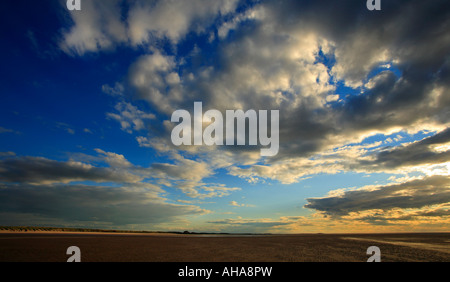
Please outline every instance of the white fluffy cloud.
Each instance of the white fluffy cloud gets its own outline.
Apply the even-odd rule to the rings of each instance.
[[[135,46],[148,44],[152,45],[155,41],[162,40],[166,38],[175,44],[192,30],[198,33],[204,32],[206,27],[213,23],[215,19],[233,12],[237,5],[238,0],[220,0],[216,1],[200,0],[187,0],[165,1],[160,0],[150,1],[138,0],[125,4],[119,0],[102,1],[88,0],[83,0],[82,12],[74,10],[69,13],[73,24],[68,30],[64,31],[60,45],[61,49],[67,53],[75,55],[82,55],[86,53],[110,50],[121,44]]]
[[[118,121],[121,125],[121,129],[131,134],[134,131],[139,131],[145,128],[145,121],[155,119],[156,117],[155,115],[150,113],[146,113],[140,110],[135,106],[129,103],[125,102],[120,102],[114,107],[118,113],[107,113],[107,117],[114,120]]]
[[[177,66],[173,56],[166,56],[157,51],[154,53],[149,55],[145,55],[139,58],[137,62],[131,67],[129,76],[130,84],[137,90],[139,98],[148,102],[159,110],[167,114],[171,114],[176,109],[174,104],[183,100],[183,90],[177,70]]]
[[[83,0],[83,8],[82,12],[76,11],[71,11],[70,15],[74,25],[63,34],[63,39],[60,44],[63,51],[71,54],[82,55],[87,52],[96,52],[102,50],[112,49],[118,44],[127,42],[128,38],[126,28],[124,24],[121,20],[121,15],[120,0],[101,1],[89,0]]]
[[[132,43],[136,45],[147,43],[155,37],[160,39],[165,37],[175,43],[193,30],[195,32],[203,32],[205,28],[218,16],[224,16],[234,11],[238,0],[221,0],[217,1],[199,0],[188,0],[190,1],[179,0],[175,1],[139,1],[130,9],[128,21],[130,38]]]

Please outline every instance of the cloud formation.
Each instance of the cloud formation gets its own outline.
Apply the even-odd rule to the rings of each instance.
[[[447,26],[446,1],[429,1],[424,3],[401,1],[386,2],[381,17],[367,10],[364,3],[323,1],[311,3],[302,1],[285,1],[281,4],[265,1],[250,5],[236,13],[237,1],[219,1],[206,4],[200,0],[191,0],[187,6],[183,1],[168,2],[162,1],[145,2],[137,1],[129,7],[126,17],[115,17],[122,7],[116,2],[94,6],[85,17],[96,18],[105,17],[98,26],[101,35],[96,45],[99,51],[111,41],[121,42],[121,36],[112,36],[108,32],[119,20],[124,27],[128,22],[127,44],[140,45],[166,37],[176,49],[180,39],[190,32],[203,32],[219,17],[218,36],[212,46],[191,46],[193,51],[184,57],[179,57],[153,45],[148,54],[143,55],[130,67],[128,80],[136,93],[134,97],[148,102],[155,110],[167,115],[180,108],[191,108],[193,101],[203,101],[205,107],[217,109],[280,109],[280,150],[277,156],[268,161],[272,164],[295,158],[309,158],[315,154],[353,142],[360,142],[366,137],[377,134],[388,134],[394,131],[418,131],[430,127],[438,131],[447,127],[449,98],[444,93],[448,92],[448,52],[450,45]],[[121,122],[123,130],[131,130],[132,123],[121,119],[116,113],[109,116]],[[71,31],[84,30],[73,12],[74,22]],[[345,85],[352,94],[346,94],[339,85]],[[201,48],[208,48],[208,58],[204,55]],[[76,41],[85,42],[84,36]],[[384,66],[383,72],[376,71]],[[167,138],[167,131],[161,134]],[[142,128],[140,123],[134,127]]]
[[[424,164],[436,164],[448,162],[450,159],[450,128],[449,128],[432,136],[416,142],[402,146],[386,149],[376,153],[375,159],[371,161],[361,161],[361,165],[371,165],[390,169],[403,166],[410,166]]]
[[[114,120],[118,121],[121,125],[121,129],[129,133],[142,130],[146,128],[145,123],[146,120],[152,120],[156,118],[155,114],[150,113],[146,113],[140,110],[135,106],[129,103],[125,102],[120,102],[114,107],[118,113],[107,113],[107,117]]]
[[[188,33],[192,31],[199,33],[204,32],[206,27],[212,24],[217,17],[224,16],[236,10],[237,0],[220,0],[212,2],[207,0],[171,1],[154,0],[150,1],[137,0],[126,4],[119,0],[115,0],[100,2],[93,0],[83,0],[82,14],[76,11],[70,12],[70,17],[73,23],[71,27],[64,31],[60,44],[61,49],[71,55],[83,55],[87,53],[112,50],[120,45],[126,45],[134,47],[148,44],[150,45],[161,40],[167,39],[176,44],[181,39]]]
[[[384,212],[396,209],[423,209],[415,216],[434,216],[440,214],[450,215],[448,212],[448,205],[445,209],[438,211],[434,210],[433,206],[447,204],[450,202],[450,177],[446,176],[433,176],[424,178],[412,180],[401,183],[382,186],[363,188],[344,192],[340,195],[317,198],[311,198],[307,199],[308,203],[305,208],[313,209],[324,213],[333,217],[340,217],[362,212],[374,210],[379,210],[378,216],[382,217]],[[433,211],[428,210],[430,206]]]
[[[62,162],[40,157],[18,157],[0,160],[0,181],[4,182],[19,183],[41,184],[64,183],[68,183],[76,181],[112,182],[123,183],[127,182],[132,183],[138,182],[144,178],[123,170],[111,167],[96,167],[89,164],[73,161]]]
[[[187,215],[200,215],[209,212],[194,205],[183,205],[170,203],[159,194],[165,192],[153,185],[144,184],[126,185],[119,187],[115,187],[88,185],[37,185],[0,184],[0,212],[3,216],[1,224],[16,224],[31,225],[41,221],[54,221],[60,224],[94,226],[120,227],[137,225],[144,226],[149,226],[175,220]]]
[[[71,11],[70,17],[74,24],[72,28],[64,32],[60,45],[62,50],[69,54],[82,55],[88,52],[96,52],[102,50],[111,50],[118,44],[125,43],[128,39],[126,27],[121,20],[121,15],[120,0],[103,1],[101,2],[93,0],[87,0],[83,2],[83,12]],[[61,1],[63,5],[66,5],[65,1]]]
[[[332,174],[346,172],[398,174],[410,180],[348,191],[335,191],[323,198],[308,198],[306,207],[322,220],[332,219],[377,224],[433,218],[447,220],[449,199],[450,115],[450,2],[445,0],[427,1],[392,0],[383,2],[383,13],[368,12],[365,1],[240,1],[236,0],[108,1],[83,0],[83,12],[65,11],[64,25],[59,35],[59,48],[73,59],[104,53],[109,55],[129,48],[131,61],[122,65],[126,71],[114,76],[118,80],[96,86],[113,99],[112,108],[101,115],[117,124],[138,147],[154,155],[152,161],[144,166],[132,164],[120,151],[110,152],[94,147],[97,156],[80,154],[65,162],[42,157],[18,156],[11,152],[0,152],[0,213],[7,214],[19,213],[71,221],[110,223],[114,225],[160,223],[207,212],[186,199],[177,199],[177,204],[171,203],[167,196],[168,191],[198,200],[225,197],[244,188],[226,184],[219,175],[240,177],[251,183],[277,182],[290,185],[322,173]],[[171,115],[177,109],[191,110],[195,101],[202,101],[204,109],[231,110],[280,110],[280,148],[277,156],[262,159],[257,148],[249,146],[233,147],[174,146],[170,141]],[[275,219],[225,219],[208,221],[210,225],[230,226],[236,230],[248,228],[278,230],[310,225],[321,226],[318,219],[292,216]],[[37,32],[29,30],[25,35],[36,52]],[[79,131],[64,123],[55,124],[75,138]],[[0,128],[0,135],[14,135],[9,123]],[[227,206],[238,207],[249,206],[230,199],[223,199]],[[411,180],[409,173],[420,174],[420,178]],[[95,133],[83,125],[85,133]]]
[[[0,159],[0,212],[2,220],[0,224],[25,225],[32,225],[41,222],[55,222],[59,225],[64,224],[85,226],[89,225],[110,227],[139,226],[144,229],[159,224],[179,221],[186,215],[201,215],[211,212],[194,205],[174,204],[164,196],[166,192],[159,184],[143,181],[150,175],[154,176],[155,168],[144,168],[133,165],[122,155],[97,149],[98,156],[78,156],[93,162],[106,163],[107,167],[94,165],[77,161],[57,161],[39,157],[16,157],[10,152],[3,154],[4,159]],[[203,189],[211,193],[210,197],[217,196],[220,190],[228,191],[227,187],[208,187],[205,183]],[[170,170],[166,171],[161,167],[160,172],[171,174]],[[193,186],[192,193],[197,191]]]
[[[247,157],[251,150],[230,148],[174,148],[169,139],[170,123],[163,121],[158,136],[151,135],[138,138],[139,144],[164,152],[171,150],[182,150],[211,156],[229,151],[232,156],[227,164],[231,174],[253,181],[258,177],[279,180],[283,183],[292,183],[326,170],[330,173],[352,170],[361,171],[386,171],[393,168],[397,170],[413,164],[440,163],[448,155],[447,151],[435,153],[415,155],[413,161],[394,164],[400,153],[375,151],[370,155],[364,147],[356,158],[343,155],[356,152],[347,144],[357,144],[366,138],[377,134],[390,135],[396,132],[416,133],[426,129],[441,132],[448,127],[448,79],[448,33],[448,29],[441,28],[449,23],[444,10],[438,7],[449,5],[442,1],[421,3],[397,1],[387,4],[382,17],[376,17],[366,9],[365,5],[355,5],[352,1],[311,3],[299,1],[285,1],[281,6],[265,0],[224,20],[218,30],[219,36],[208,50],[208,58],[201,51],[202,46],[195,46],[189,56],[182,58],[167,54],[161,49],[142,56],[130,67],[129,76],[130,86],[137,91],[134,97],[146,101],[159,112],[168,116],[176,109],[191,109],[193,101],[203,101],[204,107],[218,109],[280,109],[280,149],[278,155],[270,159],[253,161],[254,166],[242,167],[239,162]],[[427,22],[419,28],[414,21]],[[339,154],[329,155],[330,150],[339,151]],[[431,20],[427,17],[429,13],[437,16]],[[439,37],[429,37],[430,33],[438,33]],[[428,52],[428,44],[434,52]]]

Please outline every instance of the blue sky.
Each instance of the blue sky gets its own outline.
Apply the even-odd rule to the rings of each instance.
[[[445,1],[383,1],[382,11],[368,11],[365,1],[283,1],[202,0],[180,1],[107,1],[81,0],[82,11],[68,11],[65,1],[4,1],[1,13],[0,152],[0,225],[64,226],[148,230],[297,233],[308,232],[363,232],[448,231],[450,199],[449,180],[450,131],[449,90],[450,73],[449,4]],[[261,157],[258,146],[174,146],[171,141],[171,114],[180,108],[192,112],[195,101],[202,101],[204,110],[280,110],[280,149],[275,157]]]

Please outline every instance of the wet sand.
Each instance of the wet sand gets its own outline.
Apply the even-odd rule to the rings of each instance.
[[[450,233],[406,234],[314,234],[243,236],[239,235],[192,235],[156,233],[152,234],[109,233],[65,232],[1,232],[0,237],[0,262],[65,262],[69,257],[66,253],[67,248],[71,246],[78,246],[81,251],[81,261],[86,262],[365,262],[370,257],[366,253],[368,246],[378,246],[381,251],[381,262],[450,262]]]

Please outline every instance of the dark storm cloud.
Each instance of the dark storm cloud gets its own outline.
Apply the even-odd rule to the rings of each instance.
[[[437,145],[450,142],[450,128],[447,129],[432,136],[417,142],[412,143],[408,145],[382,151],[376,154],[376,159],[373,161],[361,161],[359,165],[366,166],[364,165],[374,166],[378,168],[394,168],[404,166],[427,164],[437,164],[446,162],[450,160],[450,150],[439,152],[431,149],[430,145]]]
[[[32,183],[66,183],[74,181],[116,182],[138,182],[141,178],[122,169],[117,169],[106,167],[96,167],[78,162],[67,161],[67,162],[57,161],[39,157],[19,157],[0,160],[0,181],[7,182]]]
[[[129,224],[152,224],[161,223],[173,220],[177,217],[190,214],[200,214],[206,212],[196,206],[180,205],[168,203],[157,195],[163,191],[151,186],[142,185],[131,185],[120,187],[91,186],[79,185],[42,185],[10,184],[6,185],[0,184],[0,213],[8,216],[3,217],[0,225],[9,222],[16,224],[34,224],[33,220],[53,220],[59,224],[66,222],[85,224],[92,222],[98,224],[121,226]],[[30,215],[28,221],[23,215]],[[14,222],[15,217],[20,222]]]
[[[208,212],[194,205],[179,205],[170,203],[161,195],[166,192],[154,184],[142,182],[144,175],[148,175],[151,171],[162,173],[161,177],[171,173],[163,166],[158,172],[155,168],[149,169],[134,166],[121,155],[96,149],[102,156],[90,158],[112,165],[108,167],[98,167],[84,163],[72,161],[58,161],[37,157],[19,157],[0,160],[0,212],[2,220],[0,224],[31,225],[41,222],[52,222],[57,225],[75,223],[85,226],[93,224],[109,227],[123,227],[129,224],[155,224],[175,221],[180,217],[187,215],[196,215]],[[73,184],[78,181],[93,181],[99,183],[113,183],[109,186]]]
[[[367,210],[378,209],[386,211],[395,208],[407,209],[408,208],[420,208],[432,205],[450,203],[450,177],[446,176],[434,176],[426,178],[414,180],[399,184],[393,184],[382,186],[372,190],[364,189],[343,192],[344,194],[337,196],[318,198],[307,198],[308,204],[304,207],[324,212],[329,215],[334,216],[342,216],[347,215],[352,212],[359,212]],[[426,216],[425,212],[422,216]]]
[[[383,1],[383,11],[377,14],[365,10],[363,0],[359,6],[353,1],[317,1],[312,4],[303,5],[299,0],[291,5],[281,5],[269,10],[278,12],[275,17],[280,20],[280,31],[284,27],[291,28],[291,21],[304,28],[311,28],[326,38],[334,41],[336,62],[334,68],[336,77],[348,81],[367,81],[369,72],[383,61],[373,59],[384,52],[387,61],[395,60],[394,66],[400,71],[400,78],[389,69],[373,78],[374,86],[360,94],[351,97],[333,109],[316,115],[307,112],[318,113],[307,108],[299,108],[293,116],[299,117],[295,122],[284,124],[284,132],[290,132],[289,137],[281,136],[281,143],[298,138],[293,151],[287,147],[286,155],[296,154],[303,155],[317,150],[327,143],[326,138],[335,134],[346,136],[371,129],[381,131],[396,126],[405,127],[425,119],[429,119],[447,123],[450,103],[448,84],[448,63],[450,51],[450,3],[446,1]],[[442,94],[434,96],[433,89],[443,86]],[[298,11],[298,17],[288,16]]]
[[[254,12],[234,28],[232,36],[225,36],[207,61],[211,65],[191,66],[183,70],[177,90],[164,97],[164,103],[159,106],[165,109],[191,108],[194,100],[204,101],[204,108],[229,109],[235,107],[246,109],[280,109],[280,152],[272,161],[295,157],[307,157],[322,150],[328,146],[340,145],[347,140],[372,131],[383,133],[394,127],[407,128],[413,124],[426,121],[440,124],[448,122],[450,101],[448,93],[450,44],[450,1],[384,1],[381,12],[367,11],[366,1],[349,1],[264,1],[253,7]],[[325,73],[331,74],[330,79],[335,79],[355,88],[356,93],[346,97],[332,88],[317,90],[309,84],[308,76],[317,74],[317,78]],[[327,106],[322,102],[330,94],[338,94],[342,100]],[[330,63],[321,70],[319,52],[323,50]],[[373,71],[387,62],[392,67],[374,75]],[[297,49],[300,55],[298,59],[290,57]],[[150,102],[157,105],[160,98],[151,98]],[[316,56],[317,62],[308,57],[309,53]],[[134,76],[143,71],[134,69]],[[331,45],[326,47],[323,39]],[[151,93],[144,88],[144,92]],[[181,92],[184,98],[180,99]]]

